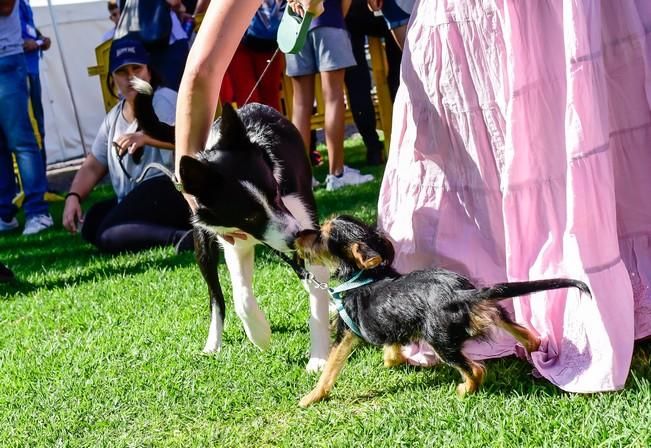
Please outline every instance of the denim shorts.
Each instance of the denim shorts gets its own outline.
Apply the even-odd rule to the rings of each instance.
[[[297,54],[286,54],[286,74],[291,77],[315,74],[321,72],[333,71],[350,67],[356,65],[348,32],[344,29],[323,26],[315,28],[308,33],[305,45]]]
[[[395,0],[384,0],[382,8],[382,13],[387,24],[390,29],[394,29],[407,24],[409,20],[410,15],[402,9],[396,4]]]

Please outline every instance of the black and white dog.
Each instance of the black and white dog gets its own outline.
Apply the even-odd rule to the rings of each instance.
[[[197,206],[193,219],[196,259],[208,287],[210,298],[211,320],[204,352],[217,352],[221,349],[225,307],[225,303],[217,272],[219,243],[223,246],[225,260],[231,276],[235,309],[249,339],[263,351],[270,345],[271,329],[254,296],[252,285],[255,245],[264,243],[281,252],[291,252],[296,236],[300,230],[318,228],[316,206],[312,190],[312,173],[301,135],[291,122],[273,108],[259,104],[246,105],[236,112],[230,104],[224,104],[222,116],[214,122],[205,149],[194,157],[183,156],[180,161],[179,175],[183,190],[196,198]],[[328,297],[327,292],[306,283],[310,296],[310,316],[311,347],[307,370],[313,372],[321,369],[325,363],[329,349],[328,316]],[[322,283],[328,279],[328,269],[321,266],[307,266]],[[246,234],[247,239],[235,239],[233,244],[226,242],[224,236],[234,232]],[[135,86],[140,94],[151,93],[139,81]],[[140,126],[150,127],[144,119]]]

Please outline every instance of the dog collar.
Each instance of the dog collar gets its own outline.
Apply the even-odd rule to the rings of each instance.
[[[331,299],[336,308],[339,315],[354,334],[363,339],[359,328],[346,311],[343,305],[342,295],[347,291],[372,283],[374,279],[368,278],[362,278],[363,271],[359,271],[349,280],[334,288],[329,288],[327,283],[322,283],[315,279],[314,275],[298,264],[292,259],[285,254],[267,244],[270,249],[284,261],[290,265],[300,279],[304,281],[313,283],[316,288],[323,289],[327,289]]]
[[[357,324],[352,319],[345,309],[343,303],[342,295],[346,292],[373,282],[373,279],[363,276],[364,271],[360,271],[351,278],[351,279],[334,288],[328,288],[331,299],[336,308],[339,315],[352,332],[363,339],[361,332]]]

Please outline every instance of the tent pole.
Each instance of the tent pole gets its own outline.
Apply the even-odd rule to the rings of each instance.
[[[52,0],[47,0],[50,15],[55,36],[58,46],[58,50],[61,56],[61,60],[64,73],[64,77],[67,85],[72,104],[73,111],[83,150],[85,157],[87,154],[87,150],[79,117],[77,105],[75,100],[75,96],[70,82],[69,75],[62,45],[62,40],[60,37],[56,20],[52,4]]]

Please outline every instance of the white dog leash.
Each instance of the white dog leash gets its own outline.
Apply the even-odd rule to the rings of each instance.
[[[242,106],[246,105],[249,101],[262,80],[264,76],[270,67],[273,61],[277,55],[280,49],[278,47],[274,52],[270,59],[268,60],[264,70],[263,71],[254,85],[251,91]]]
[[[139,183],[143,181],[148,171],[152,169],[155,169],[160,171],[170,178],[176,190],[183,193],[183,187],[182,183],[178,180],[173,172],[163,165],[157,162],[152,162],[145,167],[143,171],[134,182]]]

